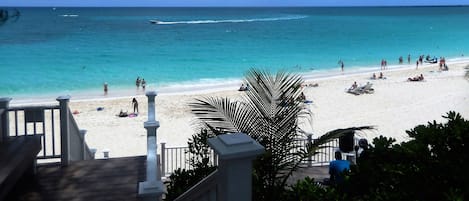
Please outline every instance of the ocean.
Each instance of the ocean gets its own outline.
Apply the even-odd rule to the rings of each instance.
[[[420,55],[453,58],[460,58],[469,53],[469,7],[409,7],[293,8],[68,8],[58,7],[54,8],[16,8],[22,15],[15,21],[10,21],[0,26],[0,97],[11,97],[15,99],[32,99],[40,97],[54,99],[58,96],[68,94],[74,97],[103,97],[103,83],[107,82],[109,86],[109,96],[131,96],[144,93],[136,90],[135,81],[138,76],[147,80],[147,89],[165,93],[177,92],[184,93],[199,90],[232,87],[234,91],[249,68],[259,68],[274,72],[281,70],[312,75],[328,72],[340,72],[339,59],[345,63],[345,72],[360,69],[378,69],[382,59],[386,59],[391,66],[398,66],[398,59],[401,55],[407,65],[407,55],[411,55],[411,66]],[[152,24],[149,20],[157,20],[158,24]]]

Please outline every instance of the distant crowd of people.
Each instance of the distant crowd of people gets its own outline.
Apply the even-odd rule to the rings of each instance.
[[[435,64],[439,62],[440,70],[447,70],[448,68],[445,62],[445,58],[440,56],[439,61],[437,57],[431,57],[430,55],[424,56],[426,55],[419,55],[418,59],[416,61],[416,69],[418,69],[419,65],[422,66],[424,62],[427,63]],[[386,59],[382,59],[380,64],[381,68],[379,69],[383,70],[386,70],[388,65],[388,61]],[[344,62],[341,58],[338,62],[338,65],[340,66],[342,73],[344,70]],[[399,56],[398,61],[399,64],[403,64],[404,62],[404,58],[403,56]],[[407,56],[407,64],[411,64],[411,56],[409,53]],[[425,61],[424,59],[425,57]]]

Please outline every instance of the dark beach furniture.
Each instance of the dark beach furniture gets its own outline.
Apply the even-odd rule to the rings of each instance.
[[[9,137],[4,141],[0,142],[0,200],[2,200],[15,185],[18,180],[25,174],[29,174],[33,175],[35,173],[36,163],[36,157],[41,149],[41,135],[29,135],[31,136]]]

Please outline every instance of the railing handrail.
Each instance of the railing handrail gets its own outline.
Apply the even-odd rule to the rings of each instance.
[[[162,176],[167,176],[172,173],[175,169],[179,168],[188,169],[193,169],[189,164],[188,160],[192,154],[187,151],[189,146],[183,146],[167,147],[166,143],[162,143],[160,152],[162,161]],[[313,166],[324,165],[329,164],[330,161],[334,160],[334,149],[339,146],[337,138],[332,141],[327,143],[327,146],[320,149],[319,151],[320,153],[308,158],[303,159],[302,164],[310,167]],[[312,142],[317,139],[310,138],[297,138],[295,141],[300,145],[304,144],[305,145],[311,140]],[[211,149],[209,158],[215,160],[213,154],[215,153]],[[295,152],[299,150],[295,149],[291,151]],[[217,161],[212,161],[216,164]]]
[[[27,109],[45,109],[43,110],[50,109],[60,109],[60,106],[58,105],[36,105],[30,106],[32,105],[26,106],[27,105],[23,106],[12,106],[8,108],[8,111],[19,111]]]
[[[76,131],[75,132],[71,132],[71,134],[75,134],[76,136],[79,140],[79,146],[83,146],[83,152],[79,154],[82,155],[84,156],[80,159],[82,160],[91,159],[93,158],[93,155],[86,143],[85,140],[84,136],[81,133],[77,123],[73,116],[71,110],[70,112],[70,108],[68,108],[69,112],[70,128],[72,128]],[[78,143],[73,141],[70,143]]]
[[[93,155],[86,144],[84,136],[83,137],[84,130],[80,130],[68,106],[70,96],[62,96],[56,99],[60,102],[57,104],[45,104],[23,105],[10,106],[4,107],[4,115],[13,115],[13,122],[14,130],[12,130],[15,136],[22,135],[42,135],[41,137],[42,149],[37,159],[45,159],[60,158],[62,165],[67,164],[72,158],[68,157],[66,161],[63,156],[67,155],[71,156],[73,152],[73,160],[77,160],[94,159]],[[60,139],[57,139],[56,133],[57,127],[58,126],[60,130]],[[70,149],[70,144],[73,144],[73,149]],[[7,125],[10,125],[10,121],[8,121]],[[31,123],[33,127],[28,127]],[[67,137],[63,138],[65,134]],[[60,147],[60,149],[55,148]]]
[[[43,135],[41,138],[42,149],[37,158],[38,160],[60,158],[60,152],[55,147],[55,132],[56,130],[55,123],[58,122],[53,119],[57,116],[54,115],[55,112],[60,113],[60,108],[56,105],[39,105],[29,106],[23,105],[21,106],[14,106],[6,108],[4,112],[5,112],[7,116],[13,115],[13,118],[8,120],[7,129],[12,129],[8,136],[31,135]],[[26,113],[28,110],[35,111],[42,111],[43,115],[47,112],[51,115],[47,122],[44,115],[41,120],[29,122],[26,121]],[[31,124],[30,123],[34,125],[32,129],[27,128],[27,124]],[[19,118],[22,112],[22,122]],[[36,132],[36,128],[37,128],[39,132]],[[13,125],[13,128],[9,127]],[[50,140],[46,140],[47,137]]]
[[[216,191],[217,180],[218,174],[219,176],[218,170],[216,170],[213,172],[193,186],[188,190],[176,198],[174,201],[189,201],[193,199],[201,196],[205,194],[211,190],[215,190]]]

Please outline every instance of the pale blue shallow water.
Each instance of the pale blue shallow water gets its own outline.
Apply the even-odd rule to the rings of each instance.
[[[135,93],[134,83],[137,76],[145,77],[151,88],[180,90],[187,86],[221,83],[234,83],[251,67],[268,69],[272,71],[283,70],[314,73],[323,70],[338,70],[338,59],[344,60],[347,69],[355,67],[377,67],[382,59],[387,59],[390,65],[396,65],[399,56],[412,55],[412,64],[420,54],[453,58],[469,52],[469,7],[396,7],[374,8],[55,8],[18,8],[22,16],[15,22],[9,22],[0,27],[0,97],[32,97],[46,94],[52,97],[65,94],[101,94],[103,82],[108,82],[111,91],[120,90]],[[148,23],[153,19],[160,20],[160,24]]]

